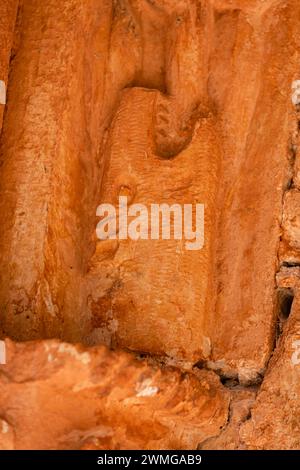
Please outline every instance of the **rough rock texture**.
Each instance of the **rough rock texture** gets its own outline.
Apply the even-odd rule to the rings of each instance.
[[[248,447],[255,449],[300,449],[300,413],[299,403],[300,385],[300,312],[299,295],[297,295],[293,304],[292,312],[284,328],[284,334],[279,343],[275,354],[270,363],[269,368],[259,393],[251,414],[251,420],[242,425],[240,432],[241,441]]]
[[[19,0],[2,0],[0,6],[0,81],[2,82],[1,86],[0,101],[0,134],[2,126],[4,109],[4,105],[6,101],[6,93],[8,81],[9,66],[13,41],[16,18]]]
[[[194,373],[182,373],[174,369],[148,365],[143,361],[137,361],[128,354],[112,352],[102,347],[83,350],[72,345],[52,340],[19,344],[7,343],[7,365],[0,368],[0,426],[0,448],[27,449],[76,449],[88,447],[118,449],[193,449],[206,437],[218,434],[227,421],[229,398],[229,393],[223,391],[218,379],[213,372],[199,371]]]
[[[128,193],[128,204],[135,202],[141,203],[150,209],[152,204],[158,203],[179,204],[206,200],[205,246],[199,251],[186,250],[184,240],[141,240],[99,241],[92,263],[93,268],[89,284],[91,295],[91,310],[95,325],[100,328],[110,323],[113,343],[127,348],[163,355],[192,363],[209,358],[211,352],[210,333],[206,327],[207,318],[213,315],[213,283],[211,278],[213,249],[212,239],[215,234],[217,174],[220,160],[217,135],[212,117],[203,118],[197,127],[190,145],[173,160],[158,159],[151,151],[151,126],[154,110],[160,97],[157,92],[141,89],[126,90],[123,96],[107,142],[107,150],[110,154],[109,167],[104,178],[103,200],[116,206],[120,195]],[[170,277],[177,289],[170,289]],[[100,290],[95,289],[95,277]],[[110,279],[109,285],[104,281]]]
[[[8,364],[1,367],[0,426],[3,448],[151,448],[299,448],[300,433],[297,424],[299,368],[297,319],[299,307],[300,221],[299,106],[296,88],[300,75],[300,3],[294,0],[4,0],[0,4],[0,78],[7,88],[7,105],[0,104],[0,314],[0,339],[10,338]],[[127,196],[129,203],[205,204],[205,245],[200,251],[189,251],[178,240],[96,240],[96,209],[101,202],[117,204],[119,196]],[[131,403],[142,370],[164,383],[153,397],[139,397],[139,419],[145,419],[145,433],[135,425],[136,405]],[[103,347],[149,356],[154,363],[150,367],[121,352],[111,352]],[[59,386],[62,398],[53,400],[47,412],[46,402]],[[52,420],[52,437],[47,440],[44,428],[46,420]],[[85,349],[78,353],[72,343],[82,343]],[[76,390],[83,383],[92,383],[91,388]],[[173,391],[179,401],[169,406]],[[31,419],[36,421],[36,429],[29,431]],[[88,363],[78,361],[78,357],[90,358]]]

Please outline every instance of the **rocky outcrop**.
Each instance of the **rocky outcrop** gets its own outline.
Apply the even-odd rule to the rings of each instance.
[[[297,0],[100,0],[2,0],[0,7],[0,162],[0,339],[8,338],[8,364],[1,366],[0,428],[3,436],[2,448],[178,448],[298,448],[299,432],[294,420],[297,415],[297,370],[298,353],[297,322],[300,251],[299,172],[299,96],[300,6]],[[102,202],[116,206],[120,197],[127,198],[129,209],[135,204],[205,204],[204,245],[198,250],[187,250],[183,239],[149,240],[149,229],[138,239],[97,240],[97,208]],[[154,382],[148,388],[161,391],[145,397],[139,387],[141,374]],[[51,398],[58,386],[67,408]],[[136,433],[137,408],[146,430]],[[51,421],[52,437],[47,440],[43,422]],[[141,353],[152,365],[135,360]],[[28,412],[37,395],[39,406]],[[29,365],[22,369],[22,356],[26,357]],[[29,420],[36,422],[35,430],[30,430]],[[79,417],[71,411],[80,408]]]

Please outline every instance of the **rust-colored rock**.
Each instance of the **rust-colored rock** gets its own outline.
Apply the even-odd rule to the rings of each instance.
[[[85,350],[66,343],[54,341],[45,341],[20,344],[7,343],[7,365],[0,368],[0,449],[76,449],[93,446],[100,449],[194,449],[204,439],[218,434],[228,419],[229,393],[223,391],[218,379],[212,372],[181,373],[174,369],[148,365],[143,361],[137,361],[128,354],[112,352],[102,347]]]
[[[184,240],[124,240],[116,241],[114,250],[111,249],[112,240],[99,241],[93,265],[93,272],[89,285],[92,299],[91,313],[97,326],[114,323],[113,343],[135,350],[163,355],[193,364],[202,359],[209,359],[211,351],[210,332],[206,327],[207,320],[213,315],[214,304],[212,294],[214,288],[212,280],[216,215],[216,191],[220,152],[217,133],[213,116],[204,117],[196,128],[191,144],[174,159],[160,160],[151,150],[151,123],[161,97],[159,93],[141,89],[131,89],[124,93],[107,143],[108,161],[109,167],[104,178],[103,201],[117,205],[119,196],[127,191],[130,195],[128,203],[138,202],[150,209],[152,204],[179,204],[186,203],[193,204],[197,201],[207,201],[206,206],[205,246],[199,251],[190,251],[186,249]],[[112,285],[107,286],[105,280],[109,276]],[[98,293],[95,287],[95,277],[100,288]],[[175,288],[170,290],[171,280]]]
[[[297,330],[300,248],[300,166],[299,162],[300,82],[300,3],[296,0],[29,0],[2,0],[0,7],[0,263],[0,339],[9,338],[8,364],[1,366],[0,429],[4,430],[0,448],[197,448],[299,448],[300,434],[297,425],[297,364],[291,365],[290,355],[298,361]],[[187,250],[183,239],[121,239],[97,240],[97,207],[102,203],[117,205],[119,196],[127,197],[129,208],[136,204],[205,204],[204,245],[200,250]],[[137,428],[134,393],[141,373],[159,381],[160,392],[148,398],[139,396],[139,418],[144,422],[144,432]],[[43,421],[53,420],[52,435],[47,439]],[[50,397],[59,386],[66,405]],[[28,412],[35,393],[41,398],[38,407]],[[141,353],[152,361],[150,366],[133,358]],[[177,396],[175,405],[168,400],[173,392]],[[78,361],[78,357],[89,358],[87,363]],[[32,419],[37,425],[29,431]]]
[[[6,101],[6,94],[8,81],[9,65],[11,57],[11,53],[13,42],[13,38],[15,26],[17,11],[19,0],[2,0],[0,6],[0,134],[1,132],[3,117]]]
[[[248,447],[252,449],[299,449],[300,445],[300,410],[299,406],[300,386],[299,375],[300,377],[300,314],[299,291],[297,288],[297,294],[294,301],[291,315],[285,325],[283,336],[279,344],[275,354],[270,363],[269,368],[254,406],[253,406],[250,420],[243,424],[240,430],[240,440]]]

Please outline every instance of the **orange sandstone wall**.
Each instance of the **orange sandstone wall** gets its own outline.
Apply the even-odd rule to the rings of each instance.
[[[7,341],[7,364],[0,366],[0,426],[7,431],[0,438],[0,448],[81,448],[236,449],[299,448],[298,407],[298,335],[300,235],[299,162],[299,104],[292,102],[292,83],[300,79],[300,5],[298,0],[60,0],[1,1],[0,10],[0,78],[8,89],[6,106],[0,104],[0,159],[0,338]],[[96,240],[96,208],[101,203],[117,204],[119,196],[127,196],[129,204],[205,204],[205,243],[202,251],[186,251],[183,240]],[[40,404],[35,410],[30,400],[34,389]],[[58,386],[64,403],[51,398]],[[51,437],[46,429],[42,423],[51,423]],[[143,421],[143,433],[136,422]]]

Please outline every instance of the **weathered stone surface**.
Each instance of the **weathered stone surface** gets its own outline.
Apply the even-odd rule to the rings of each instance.
[[[7,341],[7,365],[0,367],[0,448],[31,449],[73,449],[94,447],[104,449],[193,449],[204,439],[218,434],[227,421],[229,402],[229,393],[223,390],[218,378],[211,372],[182,373],[174,369],[150,366],[144,361],[138,361],[128,354],[112,352],[103,347],[85,349],[53,340],[20,344]]]
[[[300,192],[296,189],[292,189],[286,192],[284,200],[283,222],[282,220],[283,234],[280,255],[282,262],[294,264],[300,263]]]
[[[295,123],[291,98],[291,83],[298,73],[295,41],[298,36],[294,13],[300,9],[297,2],[244,2],[223,2],[218,14],[216,44],[213,60],[217,71],[210,76],[210,90],[217,102],[224,122],[224,147],[223,171],[220,181],[221,192],[220,205],[221,220],[219,242],[219,254],[217,258],[217,280],[216,313],[211,319],[215,334],[211,337],[213,366],[233,374],[237,373],[243,382],[251,381],[264,369],[273,346],[274,302],[275,274],[277,269],[283,192],[286,187],[288,171],[288,145]],[[229,5],[238,8],[230,11]],[[227,52],[226,56],[222,54],[223,47]]]
[[[300,408],[299,404],[300,390],[300,311],[299,290],[297,290],[291,314],[284,329],[283,334],[277,349],[269,365],[267,373],[256,401],[251,411],[251,419],[241,426],[240,433],[240,440],[247,448],[256,449],[300,449]]]
[[[10,344],[8,364],[1,367],[0,424],[1,448],[130,448],[262,448],[299,448],[298,407],[298,306],[300,250],[300,162],[299,158],[300,2],[296,0],[63,0],[0,0],[0,77],[8,91],[0,145],[0,337],[35,343]],[[124,194],[131,203],[203,203],[205,207],[205,243],[202,251],[188,251],[178,240],[96,241],[96,207],[101,203],[115,203]],[[141,373],[159,382],[160,392],[151,397],[137,396]],[[120,352],[110,352],[99,345],[146,353],[156,365],[147,366]],[[70,343],[98,347],[79,351]],[[192,369],[196,362],[200,374],[178,372]],[[51,435],[46,437],[48,420],[52,422]],[[5,106],[0,104],[0,128]],[[177,366],[177,370],[164,368],[166,364]],[[228,416],[228,395],[232,400]]]
[[[0,83],[0,136],[2,127],[3,115],[5,106],[7,99],[6,95],[7,93],[9,66],[13,41],[13,37],[19,0],[2,0],[0,6]]]
[[[218,436],[208,439],[199,445],[198,449],[209,450],[237,450],[246,449],[245,445],[241,442],[240,433],[241,426],[251,418],[251,409],[255,401],[256,394],[256,390],[251,388],[242,390],[242,388],[237,386],[231,390],[231,400],[228,421],[227,425],[223,428]]]
[[[101,137],[101,132],[104,70],[106,62],[102,60],[106,53],[111,2],[90,1],[66,0],[61,2],[51,1],[29,0],[22,3],[17,35],[21,37],[10,72],[9,92],[11,96],[7,106],[7,112],[1,142],[1,196],[0,211],[2,219],[0,239],[1,257],[1,280],[0,292],[1,304],[1,328],[6,335],[22,340],[53,336],[66,337],[82,341],[87,329],[85,325],[89,320],[84,313],[84,307],[80,293],[82,276],[85,270],[91,249],[91,235],[94,231],[94,209],[98,203],[97,192],[101,171],[98,167],[97,158]]]
[[[113,343],[132,349],[163,355],[193,364],[201,359],[208,359],[211,353],[210,334],[206,327],[207,319],[213,316],[213,291],[212,272],[216,218],[216,193],[220,151],[213,116],[202,119],[196,129],[191,144],[173,160],[161,160],[151,150],[152,117],[160,96],[157,92],[134,88],[124,94],[107,142],[108,168],[104,180],[102,200],[118,207],[119,196],[129,193],[128,202],[129,208],[134,202],[144,204],[150,213],[152,204],[194,204],[205,200],[205,246],[199,251],[188,251],[185,240],[125,240],[115,241],[115,249],[111,251],[112,240],[99,241],[96,253],[101,262],[93,261],[93,276],[90,282],[91,296],[91,311],[95,324],[102,328],[114,321]],[[100,289],[96,291],[94,278],[97,278]],[[109,276],[112,285],[105,285],[105,279]],[[175,286],[170,290],[170,281]],[[151,230],[150,223],[146,235]]]
[[[296,69],[296,2],[267,2],[263,7],[255,2],[245,2],[240,6],[219,2],[180,1],[175,7],[169,2],[151,5],[145,0],[135,0],[130,3],[65,0],[61,3],[30,0],[21,6],[16,36],[21,37],[11,69],[9,89],[13,98],[8,107],[1,146],[4,162],[1,173],[1,306],[1,327],[4,334],[20,340],[56,336],[70,340],[91,343],[116,341],[125,347],[169,356],[178,361],[209,360],[209,365],[246,382],[255,378],[265,368],[272,346],[274,276],[276,271],[282,193],[288,168],[287,143],[293,115],[289,112],[291,85]],[[110,290],[120,263],[113,261],[113,251],[106,262],[115,266],[109,280],[103,280],[103,265],[95,265],[95,210],[99,203],[112,196],[105,188],[105,180],[135,179],[151,193],[147,201],[198,201],[204,203],[207,211],[205,245],[201,253],[175,254],[175,245],[137,243],[136,261],[123,246],[121,258],[131,264],[132,278],[120,289],[113,289],[114,307],[107,316],[106,292]],[[132,113],[132,119],[123,118],[124,87],[133,88],[126,95],[128,113]],[[177,294],[160,295],[177,276]],[[145,176],[138,178],[144,164],[141,147],[149,157]],[[142,263],[144,282],[138,283],[136,263]],[[163,268],[161,278],[153,268],[159,258]],[[110,147],[115,149],[113,158],[105,145],[108,126]],[[182,184],[178,194],[168,196],[171,187]],[[245,255],[256,273],[255,278],[245,264]],[[153,291],[147,302],[143,285]],[[126,134],[133,136],[132,146],[126,144]],[[137,94],[141,110],[133,110]],[[98,291],[104,292],[104,302],[99,301]],[[142,292],[142,304],[133,292]],[[236,61],[227,60],[234,49]],[[142,191],[137,189],[136,199],[143,198]],[[145,264],[151,250],[154,259]],[[155,300],[162,301],[161,307],[155,308]],[[278,38],[278,24],[284,25]],[[156,156],[175,158],[163,161]],[[86,273],[93,266],[93,277]],[[125,159],[115,152],[127,153]]]

